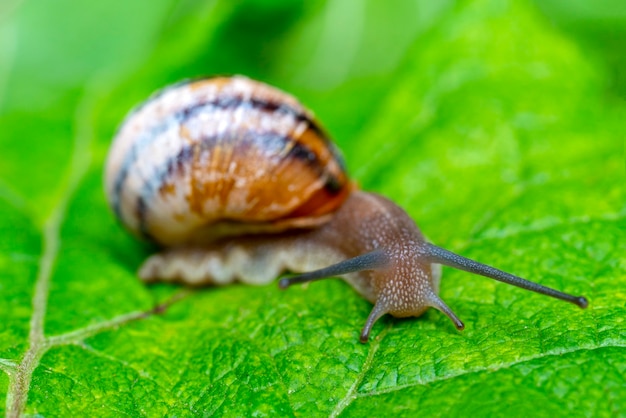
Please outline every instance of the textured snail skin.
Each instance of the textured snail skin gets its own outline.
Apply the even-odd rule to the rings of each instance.
[[[384,197],[355,190],[333,216],[331,221],[317,228],[305,231],[296,231],[289,234],[242,237],[226,239],[209,246],[197,247],[177,247],[149,257],[138,273],[143,280],[150,281],[167,279],[192,284],[226,284],[238,279],[244,283],[263,284],[271,282],[283,271],[303,272],[317,270],[342,261],[383,248],[386,258],[376,270],[359,271],[347,274],[344,279],[369,301],[375,304],[371,324],[386,312],[397,317],[419,316],[429,307],[448,310],[438,296],[440,269],[419,254],[424,253],[424,238],[415,224],[402,209]]]
[[[588,300],[540,285],[458,255],[426,242],[415,223],[404,210],[386,198],[376,194],[360,191],[347,178],[340,154],[314,120],[312,114],[290,96],[267,85],[241,77],[221,77],[180,84],[166,89],[131,114],[120,129],[109,154],[105,176],[107,196],[114,212],[131,232],[160,244],[163,250],[147,259],[138,272],[143,281],[177,281],[192,285],[224,285],[236,280],[251,284],[268,284],[285,270],[304,274],[280,280],[280,287],[339,275],[374,306],[360,334],[361,342],[367,342],[373,324],[385,313],[398,317],[418,316],[431,306],[447,315],[460,331],[464,324],[438,296],[441,264],[481,275],[569,302],[585,309]]]

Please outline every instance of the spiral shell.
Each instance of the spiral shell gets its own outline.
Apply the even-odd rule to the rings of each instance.
[[[340,153],[313,118],[312,114],[290,95],[262,83],[237,76],[212,78],[181,83],[162,90],[131,113],[126,119],[115,138],[106,163],[105,184],[108,201],[119,219],[132,232],[163,245],[210,242],[222,236],[262,232],[275,232],[298,227],[312,227],[325,223],[349,194],[352,186],[347,177]]]

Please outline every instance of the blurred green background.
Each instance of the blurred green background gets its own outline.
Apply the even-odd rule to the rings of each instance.
[[[626,207],[624,185],[624,127],[626,84],[626,1],[610,0],[325,1],[244,0],[240,1],[154,0],[80,2],[69,0],[3,0],[0,4],[0,322],[0,407],[8,414],[127,416],[306,415],[483,416],[615,416],[624,414],[626,279]],[[133,240],[116,223],[103,200],[101,168],[113,134],[127,111],[157,89],[182,79],[215,74],[243,74],[288,90],[314,111],[344,152],[351,173],[364,188],[383,193],[401,204],[437,244],[560,289],[589,296],[592,306],[585,312],[458,272],[445,270],[442,295],[468,326],[461,335],[436,311],[409,322],[386,319],[375,327],[370,345],[358,344],[358,332],[371,307],[342,282],[331,281],[281,293],[272,285],[260,288],[237,286],[188,293],[175,286],[144,287],[133,273],[150,248]],[[153,305],[181,295],[165,315],[150,315]],[[42,339],[33,338],[34,317],[43,320]]]
[[[98,110],[98,141],[105,147],[123,114],[157,88],[180,79],[215,74],[244,74],[278,86],[300,97],[319,117],[344,148],[370,128],[372,118],[385,103],[386,92],[406,77],[407,64],[420,44],[436,34],[443,20],[449,19],[464,2],[401,1],[391,5],[369,1],[240,1],[224,2],[170,1],[96,2],[84,5],[73,1],[37,2],[5,0],[1,6],[2,35],[0,39],[0,110],[2,117],[2,149],[5,156],[0,173],[7,187],[35,199],[35,210],[44,213],[49,209],[67,154],[75,109],[86,89],[97,90],[97,96],[106,96],[108,108]],[[625,30],[626,6],[621,0],[605,0],[596,2],[547,0],[535,3],[530,7],[550,32],[560,32],[589,61],[602,70],[607,100],[618,100],[626,94]],[[30,151],[44,156],[41,169],[24,176],[13,166],[25,157],[15,142],[24,142],[25,137],[39,145]],[[502,13],[515,6],[506,2],[487,3],[484,10],[502,8]],[[34,119],[45,135],[39,137],[29,130]],[[350,153],[346,152],[352,171],[359,172],[360,162],[353,163]],[[520,48],[516,56],[521,62],[527,52]],[[420,106],[419,95],[406,105]],[[507,41],[498,39],[502,34],[492,33],[494,43]],[[512,20],[506,29],[520,30]],[[532,33],[518,35],[533,37]]]

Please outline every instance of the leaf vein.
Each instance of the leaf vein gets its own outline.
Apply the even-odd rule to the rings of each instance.
[[[12,360],[0,358],[0,369],[9,375],[11,375],[16,371],[18,364],[12,361]]]
[[[547,232],[560,227],[566,226],[574,228],[573,226],[589,224],[593,222],[618,222],[623,221],[626,217],[625,212],[614,212],[595,217],[579,216],[561,220],[547,225],[534,225],[526,226],[511,231],[507,233],[496,232],[484,237],[477,237],[470,240],[474,243],[495,240],[501,240],[528,234]],[[477,236],[481,231],[474,232],[472,236]]]
[[[144,370],[135,367],[128,362],[117,357],[109,355],[90,346],[85,343],[75,344],[82,349],[94,355],[119,364],[132,370],[137,373],[141,377],[147,379],[154,383],[155,385],[164,389],[154,377]]]
[[[363,398],[391,393],[418,386],[424,386],[429,384],[441,382],[462,376],[466,376],[483,372],[496,372],[500,370],[523,364],[542,358],[559,356],[585,351],[593,351],[606,348],[626,348],[626,343],[616,342],[599,346],[581,346],[570,349],[562,350],[555,350],[551,352],[547,352],[525,357],[515,361],[507,362],[491,367],[478,367],[465,370],[443,376],[437,376],[431,379],[426,379],[406,384],[379,390],[374,390],[369,392],[356,394],[354,398]]]
[[[147,311],[136,311],[120,315],[109,320],[89,325],[83,328],[77,329],[66,333],[48,337],[47,342],[48,346],[53,346],[74,344],[78,343],[103,331],[119,327],[131,322],[144,319],[162,312],[177,302],[189,296],[192,292],[186,289],[177,293],[165,302]]]
[[[348,407],[358,396],[356,393],[357,387],[362,381],[366,374],[372,368],[373,361],[382,341],[392,327],[391,322],[377,337],[372,343],[370,350],[363,364],[361,371],[345,395],[337,404],[334,410],[331,412],[330,417],[334,418],[340,415],[346,407]]]
[[[35,288],[32,303],[33,310],[30,323],[29,342],[29,348],[17,368],[17,372],[10,380],[6,401],[7,417],[18,417],[22,412],[26,404],[32,375],[47,347],[44,334],[44,320],[46,312],[52,271],[58,255],[60,243],[60,231],[70,201],[86,173],[91,161],[91,157],[89,148],[92,136],[90,111],[94,97],[93,91],[86,90],[76,110],[75,116],[76,134],[74,138],[74,146],[70,168],[67,173],[67,185],[56,206],[46,221],[42,232],[43,238],[43,250],[39,263],[39,269],[35,283]]]

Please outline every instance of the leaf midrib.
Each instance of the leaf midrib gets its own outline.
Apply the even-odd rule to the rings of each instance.
[[[29,347],[22,360],[17,366],[16,373],[9,375],[9,387],[7,392],[6,407],[8,417],[18,417],[22,412],[26,404],[32,375],[46,349],[46,339],[44,333],[44,323],[47,307],[51,274],[59,252],[60,230],[66,215],[68,206],[78,187],[87,172],[91,162],[91,144],[93,123],[92,118],[93,103],[97,94],[94,83],[90,83],[85,89],[74,116],[74,125],[77,129],[74,137],[71,163],[65,176],[68,180],[65,190],[61,195],[56,206],[44,223],[43,234],[43,250],[39,263],[39,269],[35,283],[35,289],[32,301],[32,311],[28,341]]]

